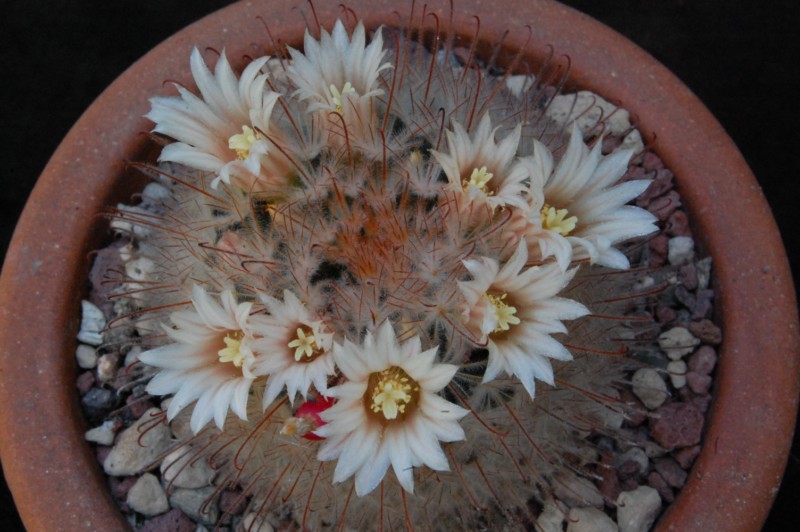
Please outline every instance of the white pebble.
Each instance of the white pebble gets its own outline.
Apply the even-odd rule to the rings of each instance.
[[[98,357],[95,348],[89,345],[83,344],[79,344],[76,351],[76,358],[79,367],[83,369],[91,369],[97,366]]]
[[[671,265],[676,266],[685,264],[693,260],[694,256],[694,242],[691,237],[683,236],[678,236],[670,239],[668,243],[668,260]]]
[[[261,516],[255,513],[248,513],[244,518],[242,523],[243,529],[249,532],[272,532],[275,530],[268,521],[265,516]]]
[[[650,529],[661,508],[661,500],[657,491],[651,487],[645,486],[640,486],[634,490],[622,492],[617,499],[617,521],[621,532],[645,532]]]
[[[87,441],[96,443],[100,445],[110,445],[113,443],[115,435],[113,428],[114,423],[111,421],[106,421],[101,425],[91,429],[85,433],[85,438]]]
[[[664,380],[656,370],[649,368],[641,368],[635,372],[632,378],[632,389],[634,394],[641,400],[645,407],[651,410],[655,409],[662,405],[666,400],[668,396],[666,384]]]
[[[514,96],[518,96],[532,87],[535,81],[534,76],[522,75],[511,75],[506,81],[506,86]]]
[[[572,508],[569,513],[567,532],[616,532],[619,530],[617,525],[605,512],[593,507],[585,507],[583,508]]]
[[[129,506],[137,512],[147,516],[152,516],[164,513],[170,509],[170,505],[165,492],[157,477],[149,473],[145,473],[136,482],[128,492],[126,501]]]
[[[110,382],[116,377],[117,371],[118,358],[114,355],[107,354],[99,357],[97,363],[97,376],[99,381],[104,382]]]
[[[686,374],[688,369],[687,364],[682,360],[674,360],[669,362],[666,369],[669,373],[671,382],[674,388],[679,389],[684,387],[687,382]]]
[[[692,352],[696,346],[700,344],[700,340],[695,337],[684,327],[675,327],[661,334],[658,338],[658,344],[671,360],[678,360]]]
[[[78,341],[87,344],[94,346],[100,346],[103,342],[103,331],[106,325],[106,321],[102,311],[97,306],[86,300],[82,300],[82,315],[80,331],[77,336]]]

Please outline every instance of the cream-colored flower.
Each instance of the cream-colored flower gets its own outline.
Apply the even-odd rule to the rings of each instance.
[[[356,100],[374,97],[382,93],[377,84],[380,71],[392,66],[387,62],[381,63],[384,53],[382,34],[378,31],[370,44],[366,45],[365,29],[362,22],[358,23],[350,38],[341,20],[337,20],[332,33],[322,30],[319,42],[315,39],[306,30],[303,53],[290,47],[291,62],[287,74],[297,87],[295,94],[300,100],[310,100],[309,111],[321,109],[344,114],[350,98]]]
[[[192,297],[193,309],[173,312],[170,317],[174,327],[162,326],[172,343],[139,354],[140,361],[160,369],[147,386],[147,392],[156,395],[175,394],[166,413],[170,421],[182,410],[196,401],[190,421],[191,429],[196,433],[212,419],[221,430],[229,409],[242,419],[247,419],[248,392],[257,375],[253,372],[256,355],[253,349],[254,331],[259,326],[260,316],[250,316],[251,302],[237,303],[232,291],[224,291],[218,300],[195,284]]]
[[[561,320],[575,319],[589,313],[588,309],[578,302],[555,296],[572,280],[575,270],[564,272],[554,263],[526,268],[527,246],[521,241],[512,257],[501,267],[497,260],[485,257],[463,261],[473,280],[458,283],[466,301],[464,316],[465,324],[488,349],[488,362],[483,381],[489,382],[502,372],[517,377],[533,398],[535,394],[535,378],[553,385],[553,370],[549,359],[571,360],[571,353],[550,335],[567,331]]]
[[[449,464],[439,442],[450,442],[464,439],[464,432],[457,421],[469,412],[436,394],[449,383],[457,370],[457,366],[435,363],[436,347],[422,352],[420,340],[417,336],[399,345],[391,324],[386,320],[374,336],[368,332],[360,346],[345,340],[344,345],[334,344],[334,358],[346,381],[328,390],[328,395],[337,399],[335,405],[320,415],[328,423],[314,432],[325,439],[318,453],[320,461],[338,459],[333,482],[341,482],[355,474],[355,492],[360,496],[373,491],[381,482],[391,464],[398,480],[405,490],[413,492],[413,468],[424,465],[434,470],[449,470]]]
[[[524,160],[531,177],[529,192],[531,204],[530,227],[526,237],[531,247],[538,245],[543,258],[553,255],[564,270],[571,260],[589,259],[591,263],[624,270],[630,266],[628,260],[614,245],[625,240],[649,234],[657,230],[655,216],[643,209],[626,204],[641,194],[650,184],[649,180],[618,181],[625,173],[632,154],[632,150],[619,150],[605,157],[601,155],[601,142],[597,142],[591,151],[585,144],[578,128],[573,126],[567,150],[554,169],[553,154],[541,143],[534,140],[534,155]]]
[[[179,97],[156,97],[151,99],[152,110],[145,116],[156,124],[153,131],[173,138],[178,141],[165,146],[158,160],[179,163],[192,168],[216,174],[211,186],[216,187],[220,181],[231,184],[231,177],[238,178],[240,187],[249,188],[257,178],[267,179],[274,178],[274,174],[284,172],[286,163],[262,134],[270,133],[270,117],[279,95],[267,88],[268,74],[260,72],[270,58],[264,56],[249,63],[238,81],[224,53],[219,57],[213,75],[205,64],[199,51],[195,47],[190,58],[191,70],[201,97],[178,85]]]
[[[496,128],[492,129],[490,117],[486,113],[471,137],[460,123],[454,122],[451,130],[447,130],[447,152],[431,151],[447,177],[451,189],[463,192],[470,201],[482,201],[493,208],[510,205],[525,209],[528,205],[523,194],[526,188],[524,182],[528,177],[528,166],[514,162],[521,135],[521,129],[519,125],[499,143],[495,142]]]
[[[259,327],[260,338],[254,343],[254,349],[264,354],[255,362],[254,369],[259,375],[269,375],[263,400],[264,407],[270,404],[285,387],[291,403],[299,392],[306,399],[311,385],[320,393],[326,393],[328,377],[335,372],[332,351],[333,335],[325,329],[324,323],[315,317],[292,292],[286,290],[282,301],[266,295],[260,296],[269,312]]]

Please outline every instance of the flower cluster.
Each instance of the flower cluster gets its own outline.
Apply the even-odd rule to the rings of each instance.
[[[336,463],[330,481],[336,486],[354,476],[355,495],[365,497],[385,481],[389,465],[404,491],[429,490],[446,471],[461,470],[452,442],[462,442],[464,452],[481,441],[474,427],[490,423],[479,416],[478,396],[497,407],[497,392],[533,405],[538,399],[537,381],[555,387],[554,364],[570,361],[574,355],[562,340],[569,322],[591,313],[586,303],[564,296],[579,269],[596,265],[624,270],[629,263],[617,244],[655,231],[655,217],[629,203],[649,185],[645,180],[621,181],[633,152],[619,151],[603,157],[598,136],[589,148],[578,128],[548,133],[541,115],[514,111],[527,106],[537,85],[517,95],[480,69],[451,63],[448,56],[394,34],[387,49],[380,28],[369,40],[361,22],[349,33],[341,21],[317,39],[306,33],[303,50],[290,49],[287,59],[264,57],[248,62],[238,78],[223,51],[212,73],[196,48],[190,56],[196,92],[177,85],[178,95],[152,98],[153,131],[171,140],[161,152],[162,172],[171,192],[165,203],[169,221],[143,247],[158,265],[152,277],[171,289],[159,292],[161,307],[184,305],[165,320],[161,345],[142,353],[139,360],[158,369],[146,390],[153,395],[173,395],[167,413],[169,420],[186,410],[194,433],[208,431],[212,419],[218,431],[257,430],[268,447],[262,455],[281,469],[292,453],[276,457],[288,439],[305,452],[298,462]],[[285,476],[260,465],[259,474],[280,482]]]

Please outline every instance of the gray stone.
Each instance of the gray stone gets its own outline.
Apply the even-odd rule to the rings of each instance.
[[[148,468],[155,467],[155,459],[168,449],[171,443],[169,427],[163,422],[154,420],[152,416],[161,412],[156,408],[151,408],[138,420],[121,434],[103,464],[106,475],[121,476],[138,474]]]
[[[202,456],[198,459],[190,446],[182,446],[171,453],[165,458],[161,465],[160,470],[165,481],[175,487],[182,488],[200,488],[209,485],[214,474],[214,472],[208,464],[206,459]]]
[[[645,451],[640,447],[631,447],[631,448],[622,453],[618,454],[615,460],[616,467],[620,467],[624,462],[632,462],[638,464],[640,472],[646,472],[649,467],[649,459]]]
[[[116,406],[118,399],[115,393],[110,390],[97,387],[92,387],[81,399],[81,401],[84,411],[88,418],[98,421],[104,417]]]
[[[658,338],[659,345],[671,360],[678,360],[692,352],[697,345],[701,342],[689,332],[689,330],[683,327],[675,327],[661,334]]]
[[[607,515],[602,511],[593,507],[585,507],[583,508],[574,508],[570,510],[567,529],[567,532],[617,532],[619,529],[616,523]]]
[[[555,497],[570,507],[578,507],[593,506],[601,509],[605,503],[602,495],[596,486],[590,481],[585,478],[576,476],[568,473],[555,473],[553,481],[553,492]]]
[[[578,93],[557,95],[552,100],[546,111],[547,116],[562,126],[569,126],[573,121],[584,134],[594,127],[600,119],[604,119],[605,131],[615,136],[626,134],[620,147],[624,149],[632,149],[637,152],[644,148],[640,133],[631,127],[629,112],[620,108],[589,91],[579,91]]]
[[[703,416],[703,411],[691,403],[671,403],[663,406],[654,412],[649,422],[650,428],[650,433],[655,441],[664,448],[670,450],[682,447],[687,447],[699,444],[705,420]]]
[[[218,495],[214,487],[210,486],[198,489],[179,488],[174,490],[170,496],[170,502],[173,506],[178,508],[195,521],[207,524],[215,524],[219,516],[218,499]]]
[[[535,529],[538,531],[547,532],[563,532],[563,524],[566,516],[560,507],[552,500],[548,500],[545,504],[542,513],[537,517]]]
[[[184,440],[191,437],[194,433],[191,429],[190,423],[191,417],[191,410],[185,409],[176,415],[170,423],[170,428],[173,435],[177,440]],[[167,411],[169,405],[172,400],[172,396],[161,402],[161,408],[165,411]]]
[[[621,493],[617,500],[617,521],[619,526],[620,532],[645,532],[649,530],[653,523],[661,508],[661,498],[656,490],[647,486],[640,486],[634,490]]]
[[[77,336],[79,342],[93,346],[100,346],[103,342],[103,331],[106,325],[106,321],[102,311],[97,306],[86,300],[82,300],[82,314],[80,330]]]
[[[121,203],[117,205],[117,212],[110,223],[111,229],[122,234],[132,234],[140,238],[147,237],[151,232],[151,228],[146,225],[140,223],[135,220],[147,220],[151,213],[146,209],[136,206],[125,205]]]
[[[139,360],[139,355],[141,354],[142,350],[140,346],[133,346],[128,352],[125,357],[124,362],[124,368],[132,368]],[[144,364],[137,364],[137,366],[150,367]]]
[[[698,289],[701,290],[708,289],[711,275],[712,260],[711,257],[706,257],[696,263],[696,267],[698,280]]]
[[[148,183],[142,192],[142,198],[152,202],[161,202],[169,198],[170,192],[168,188],[158,183]]]
[[[691,237],[683,236],[678,236],[670,239],[668,246],[668,260],[671,265],[678,266],[691,262],[694,258],[694,242]]]
[[[194,532],[196,528],[196,524],[180,510],[176,508],[162,515],[147,520],[138,530],[138,532]],[[131,528],[136,529],[133,525]]]
[[[170,508],[166,494],[157,477],[149,473],[144,473],[131,488],[128,493],[126,501],[129,506],[135,511],[148,516],[155,516],[167,512]]]
[[[657,408],[665,402],[668,396],[666,384],[664,380],[656,370],[649,368],[641,368],[635,372],[632,378],[632,388],[633,392],[650,411]]]
[[[96,367],[98,358],[95,347],[85,344],[79,344],[76,351],[76,358],[79,367],[83,369],[91,369]]]

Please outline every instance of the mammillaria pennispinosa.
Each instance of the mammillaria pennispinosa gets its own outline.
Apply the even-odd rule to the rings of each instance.
[[[379,27],[370,36],[362,25],[336,22],[331,31],[307,32],[302,50],[250,60],[237,76],[223,50],[210,68],[197,48],[190,57],[196,91],[175,85],[179,95],[153,97],[149,117],[164,145],[159,166],[143,168],[166,188],[154,213],[118,213],[117,228],[139,226],[133,256],[147,267],[127,285],[145,350],[138,358],[155,369],[147,392],[170,397],[164,420],[189,419],[190,429],[178,444],[216,469],[218,487],[239,486],[248,502],[249,527],[281,516],[301,528],[399,526],[446,529],[504,521],[525,523],[530,501],[547,501],[556,487],[586,475],[595,460],[588,434],[615,434],[626,412],[615,387],[628,370],[617,330],[638,321],[634,283],[624,242],[656,231],[655,216],[628,203],[648,188],[649,180],[624,180],[633,149],[601,154],[604,123],[586,131],[552,122],[544,112],[556,91],[533,77],[516,77],[470,50],[455,50],[452,40]]]

